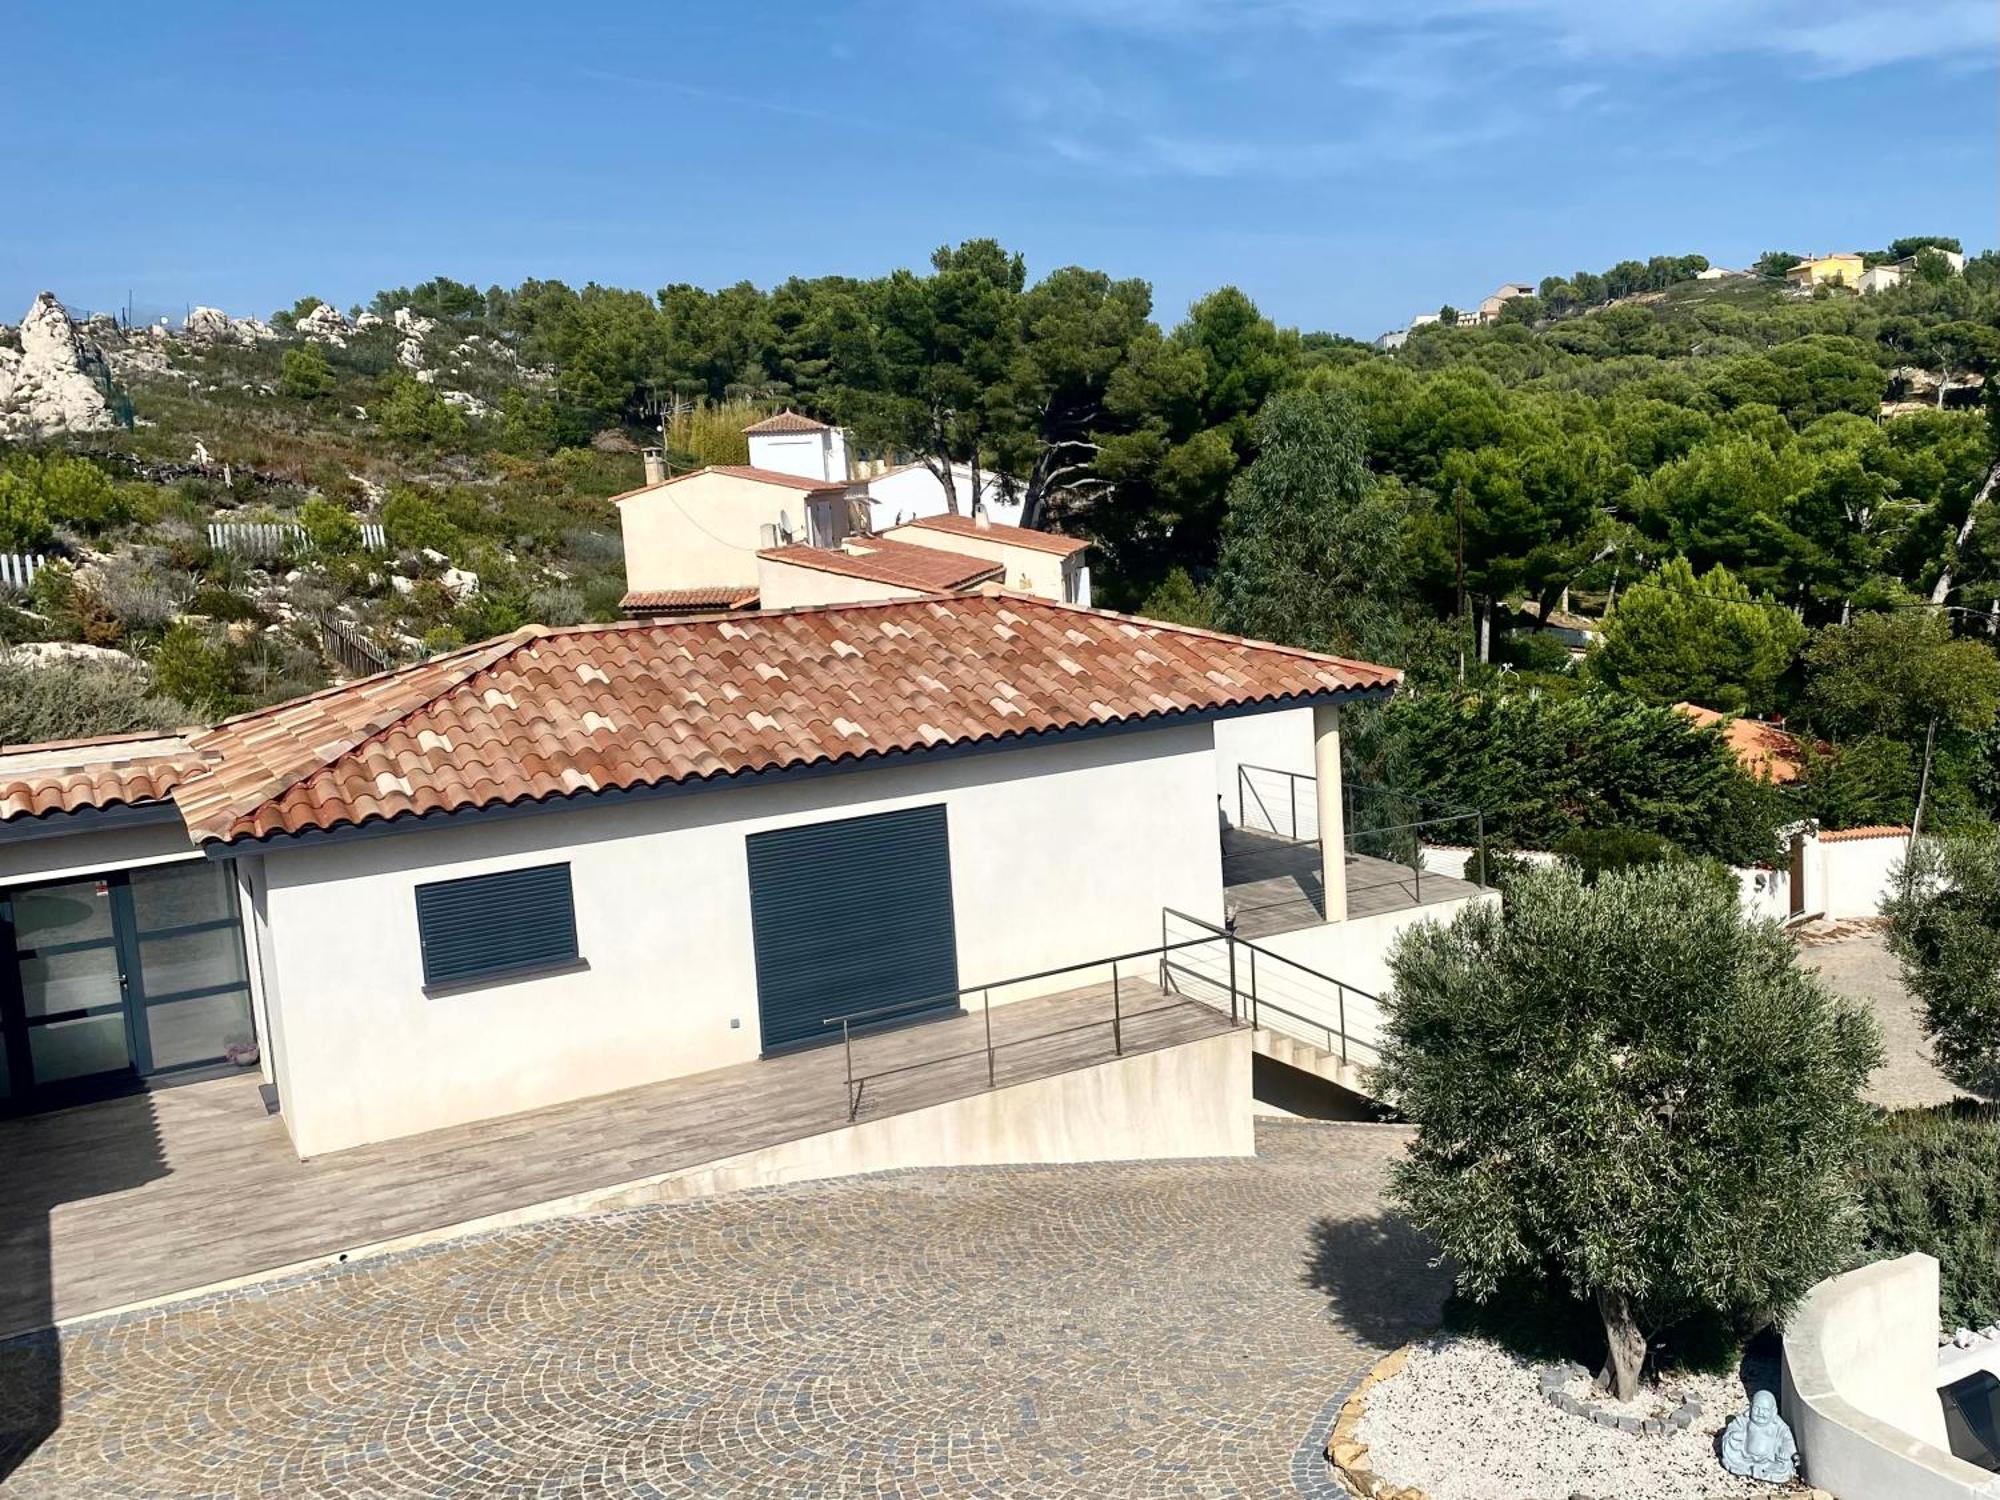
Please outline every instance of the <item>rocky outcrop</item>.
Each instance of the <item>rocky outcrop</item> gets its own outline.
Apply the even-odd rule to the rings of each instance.
[[[348,336],[353,330],[353,324],[331,304],[319,303],[306,315],[296,321],[296,331],[305,339],[345,348]]]
[[[204,306],[193,309],[186,318],[182,332],[185,339],[198,344],[231,343],[248,344],[277,338],[276,330],[262,320],[254,318],[232,318],[220,309]]]
[[[60,302],[48,291],[36,297],[18,331],[20,349],[0,348],[0,437],[26,437],[106,429],[116,424],[106,391],[110,378],[104,355],[97,345],[82,338]]]

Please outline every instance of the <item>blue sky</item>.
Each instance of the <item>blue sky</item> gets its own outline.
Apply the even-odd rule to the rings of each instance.
[[[1073,262],[1150,280],[1163,323],[1213,286],[1237,283],[1282,323],[1369,336],[1446,301],[1467,304],[1500,282],[1684,251],[1739,265],[1766,248],[1864,248],[1910,232],[1957,233],[1971,250],[2000,242],[2000,9],[1990,0],[1248,0],[963,0],[629,6],[206,3],[106,7],[20,0],[0,11],[0,136],[11,148],[0,240],[0,319],[13,320],[43,286],[77,307],[173,310],[201,302],[264,315],[307,291],[343,305],[440,272],[483,285],[537,276],[644,288],[920,265],[937,243],[990,234],[1028,255],[1031,276]]]

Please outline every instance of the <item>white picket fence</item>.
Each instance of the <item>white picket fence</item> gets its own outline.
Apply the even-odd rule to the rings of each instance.
[[[207,529],[209,544],[213,550],[233,552],[243,556],[273,558],[296,554],[305,550],[306,540],[303,528],[295,523],[210,523]],[[381,552],[387,550],[386,534],[382,523],[360,523],[363,549]]]
[[[31,585],[34,577],[46,564],[47,559],[42,554],[0,553],[0,588],[25,592]]]

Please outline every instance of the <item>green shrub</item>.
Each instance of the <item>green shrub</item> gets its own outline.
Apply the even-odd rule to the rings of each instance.
[[[1578,829],[1556,841],[1554,852],[1577,866],[1587,883],[1594,884],[1602,873],[1628,869],[1635,866],[1677,862],[1686,859],[1685,852],[1670,840],[1657,834],[1638,829],[1616,827],[1597,829]]]
[[[104,662],[37,666],[0,664],[0,744],[15,745],[150,730],[164,730],[187,725],[196,715],[185,705],[163,694],[140,666]]]
[[[359,523],[342,507],[320,496],[313,496],[300,508],[298,519],[311,549],[320,556],[334,556],[350,554],[361,550],[361,533]]]
[[[206,638],[203,633],[191,624],[182,623],[172,626],[163,637],[153,659],[154,674],[161,691],[208,717],[224,717],[238,706],[234,668],[226,651]]]
[[[407,377],[394,377],[377,412],[382,433],[394,441],[417,445],[461,442],[468,430],[463,413],[449,403],[431,386]]]
[[[1946,1327],[1983,1327],[2000,1320],[2000,1106],[1961,1101],[1948,1106],[1900,1111],[1887,1115],[1865,1143],[1856,1168],[1869,1259],[1922,1250],[1940,1262],[1940,1315]]]
[[[389,495],[382,508],[382,520],[388,541],[394,548],[415,551],[429,549],[454,557],[462,550],[463,538],[442,507],[413,489],[398,488]]]
[[[128,500],[103,470],[86,460],[53,453],[42,458],[30,454],[0,468],[0,548],[18,550],[46,545],[57,528],[71,528],[92,534],[130,515]]]
[[[332,371],[318,345],[307,344],[285,351],[282,358],[279,388],[283,395],[301,400],[313,400],[325,395],[333,388]]]

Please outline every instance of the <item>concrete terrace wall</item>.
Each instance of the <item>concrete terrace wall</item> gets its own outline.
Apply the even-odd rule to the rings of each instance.
[[[1210,731],[1205,723],[670,796],[579,804],[533,815],[426,825],[409,831],[270,850],[264,857],[264,915],[271,961],[264,976],[284,1117],[302,1156],[750,1061],[761,1049],[745,837],[764,830],[940,802],[947,808],[960,983],[981,984],[1158,944],[1163,906],[1219,921],[1221,897]],[[434,994],[423,987],[414,894],[417,884],[556,861],[570,863],[581,966]],[[993,993],[996,1003],[1092,982],[1088,971]]]
[[[1256,1154],[1251,1081],[1252,1034],[1241,1029],[1189,1043],[1163,1048],[1020,1085],[985,1092],[688,1170],[624,1196],[626,1202],[671,1201],[774,1184],[835,1178],[891,1169],[1249,1156]]]
[[[1221,719],[1214,726],[1216,790],[1222,815],[1230,825],[1293,836],[1292,789],[1296,785],[1297,837],[1305,841],[1318,838],[1315,792],[1310,779],[1315,775],[1313,716],[1310,706]],[[1271,770],[1293,772],[1306,780],[1294,784]],[[1239,767],[1255,767],[1239,778]]]
[[[2000,1477],[1952,1456],[1947,1447],[1941,1406],[1936,1394],[1938,1266],[1930,1256],[1915,1254],[1875,1263],[1818,1284],[1789,1319],[1784,1330],[1783,1409],[1801,1448],[1808,1482],[1845,1500],[2000,1500]]]

